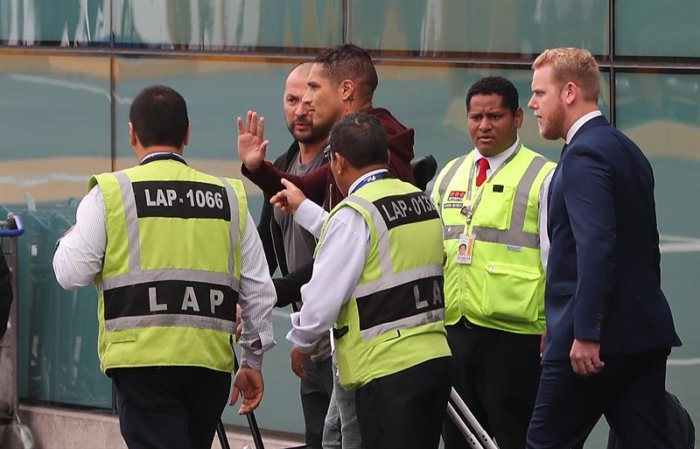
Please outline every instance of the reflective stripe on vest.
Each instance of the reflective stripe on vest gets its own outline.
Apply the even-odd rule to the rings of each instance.
[[[526,213],[529,194],[534,182],[547,160],[538,156],[532,160],[517,186],[509,230],[500,230],[475,226],[472,231],[477,241],[482,241],[535,249],[539,249],[539,234],[524,232],[523,229]],[[442,205],[444,194],[457,171],[466,156],[463,156],[453,165],[443,179],[440,185],[440,204]],[[464,225],[452,225],[443,227],[443,236],[445,240],[458,239],[464,232]]]
[[[440,211],[442,208],[444,195],[447,189],[447,188],[459,169],[464,162],[468,155],[464,155],[457,159],[455,161],[446,174],[439,185],[438,190],[439,194],[440,202],[437,206]]]
[[[444,320],[444,301],[442,296],[443,274],[441,265],[425,266],[395,273],[392,265],[389,232],[385,219],[374,203],[355,195],[350,195],[343,202],[356,204],[368,212],[376,229],[381,275],[377,281],[359,284],[353,292],[358,308],[361,334],[364,340],[368,340],[382,333],[399,328],[413,327],[442,320]],[[432,299],[434,288],[433,283],[437,283],[439,301],[428,301],[424,307],[418,307],[422,292],[429,292]],[[435,215],[428,213],[425,219],[439,219],[437,211],[433,210]],[[407,297],[416,297],[414,302],[406,301]],[[421,191],[420,194],[430,201]],[[379,313],[380,307],[385,313]]]

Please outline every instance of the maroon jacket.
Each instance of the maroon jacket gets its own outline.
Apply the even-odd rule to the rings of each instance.
[[[330,163],[326,163],[314,171],[300,177],[291,175],[274,167],[272,163],[265,161],[255,172],[251,172],[243,166],[242,173],[260,188],[269,198],[284,188],[280,181],[284,177],[301,189],[308,198],[318,204],[322,204],[325,209],[329,210],[344,198],[335,182],[330,167]],[[410,162],[413,158],[414,130],[406,127],[393,117],[390,112],[382,108],[374,108],[365,112],[379,119],[387,132],[390,157],[389,166],[389,172],[393,176],[407,182],[414,183],[414,179]]]

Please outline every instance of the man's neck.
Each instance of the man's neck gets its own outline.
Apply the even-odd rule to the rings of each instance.
[[[352,113],[362,112],[366,112],[373,109],[372,102],[371,98],[368,100],[353,100],[348,102],[346,109],[346,115]]]
[[[158,153],[173,153],[177,154],[181,156],[183,152],[181,148],[170,146],[162,146],[153,145],[155,146],[150,146],[146,148],[141,148],[137,155],[139,162],[150,155]]]
[[[309,163],[314,160],[323,149],[326,144],[326,140],[324,139],[317,142],[311,143],[305,143],[299,142],[299,156],[300,164],[304,165]]]

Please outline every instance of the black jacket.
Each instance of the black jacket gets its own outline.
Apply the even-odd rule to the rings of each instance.
[[[286,255],[284,250],[283,235],[281,229],[273,217],[273,207],[269,201],[269,196],[265,195],[257,230],[260,236],[271,275],[279,268],[283,277],[273,279],[277,295],[276,307],[283,307],[301,300],[300,287],[310,280],[313,266],[313,260],[295,272],[290,273],[286,264]],[[295,141],[290,146],[286,153],[276,159],[273,165],[280,170],[287,171],[300,151],[299,144]]]

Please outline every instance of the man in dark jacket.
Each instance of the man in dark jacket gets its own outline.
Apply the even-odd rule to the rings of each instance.
[[[352,44],[344,44],[324,51],[317,56],[309,74],[308,87],[303,101],[308,103],[313,114],[314,126],[329,128],[343,116],[355,112],[365,112],[379,119],[387,133],[390,157],[389,168],[391,175],[408,182],[414,182],[410,162],[413,158],[414,130],[404,126],[385,109],[372,107],[372,98],[378,83],[377,73],[369,55],[366,51]],[[264,140],[264,118],[258,119],[257,113],[249,111],[245,123],[238,117],[239,136],[238,141],[239,155],[244,166],[241,172],[264,191],[266,195],[272,196],[283,188],[279,179],[286,178],[300,188],[308,198],[329,210],[343,198],[336,185],[328,164],[302,177],[290,176],[264,160],[268,140]]]
[[[291,174],[301,176],[317,168],[325,162],[323,151],[328,135],[328,128],[314,127],[308,107],[301,102],[307,87],[306,82],[312,64],[307,62],[296,66],[289,74],[286,80],[283,101],[283,108],[287,126],[294,139],[287,152],[278,158],[274,164],[277,168]],[[292,215],[274,209],[266,195],[258,227],[258,231],[262,241],[271,275],[278,266],[283,276],[311,262],[316,242],[315,237],[294,222]],[[300,388],[301,400],[305,423],[305,442],[310,447],[321,449],[325,419],[333,387],[329,336],[326,336],[320,343],[304,367],[309,376],[301,381]],[[277,307],[283,307],[291,303],[286,297],[278,298]],[[327,429],[329,437],[335,432],[335,440],[339,439],[338,430]],[[297,303],[293,307],[298,310]]]
[[[354,112],[365,112],[379,119],[388,135],[388,147],[390,155],[389,170],[391,176],[413,183],[414,179],[410,162],[413,158],[414,129],[403,126],[387,109],[372,107],[373,94],[378,84],[377,74],[369,54],[363,49],[352,44],[345,44],[322,51],[314,60],[309,74],[308,85],[303,101],[309,105],[315,127],[329,130],[341,117]],[[300,188],[309,199],[323,206],[328,211],[344,197],[337,187],[327,162],[316,170],[303,176],[292,176],[264,160],[268,141],[264,139],[264,117],[259,118],[256,112],[248,111],[245,123],[242,118],[238,117],[238,149],[240,158],[243,163],[242,173],[262,189],[268,198],[284,188],[280,180],[287,179]],[[311,263],[304,268],[275,281],[278,297],[290,301],[300,301],[299,288],[311,278]]]
[[[303,103],[307,104],[312,114],[314,127],[329,129],[342,117],[355,112],[365,112],[376,117],[382,124],[388,136],[389,164],[390,175],[413,184],[414,180],[410,162],[413,158],[414,130],[404,126],[385,109],[372,107],[372,99],[379,80],[369,53],[353,44],[345,44],[322,51],[315,59],[307,81],[308,88],[303,98]],[[243,174],[261,188],[266,196],[271,197],[284,188],[280,179],[287,179],[299,187],[308,198],[329,210],[344,198],[334,179],[328,163],[304,176],[291,176],[264,160],[268,141],[264,140],[264,118],[249,110],[244,124],[243,118],[238,117],[238,149],[240,158],[244,165],[242,169]],[[354,409],[354,392],[348,392],[337,386],[335,393],[335,398],[341,420],[343,449],[361,448]],[[312,265],[308,263],[305,267],[275,281],[277,296],[288,301],[301,301],[300,287],[311,279]]]

